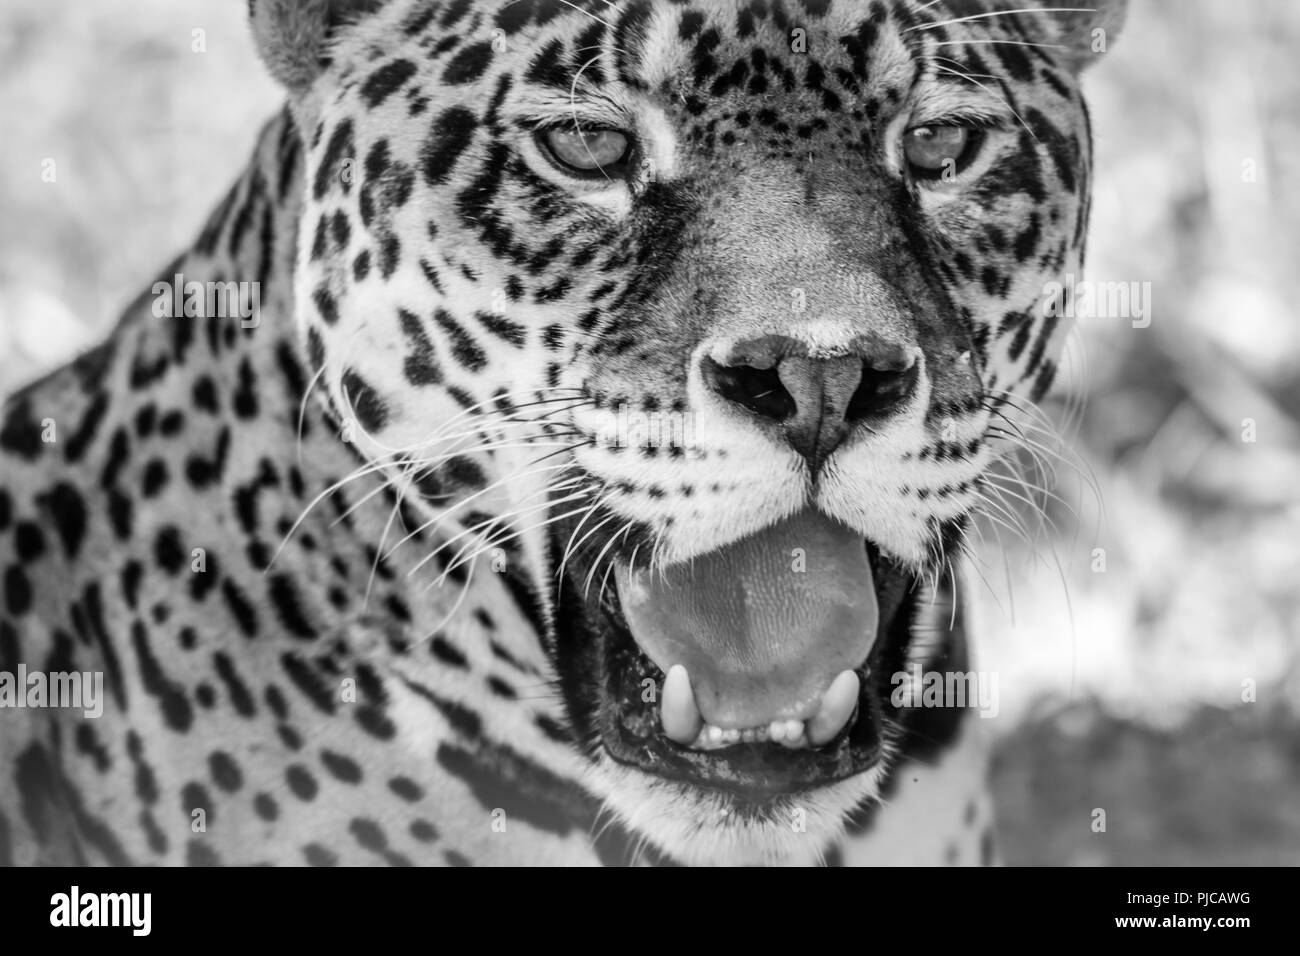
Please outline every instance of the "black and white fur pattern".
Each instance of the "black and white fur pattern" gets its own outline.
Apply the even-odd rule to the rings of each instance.
[[[1015,424],[1051,384],[1066,325],[1042,315],[1043,288],[1082,264],[1091,170],[1087,116],[1076,82],[1097,28],[1115,31],[1123,4],[1105,2],[1095,16],[968,2],[694,0],[690,2],[252,2],[254,36],[291,103],[264,131],[252,163],[194,244],[161,278],[262,282],[260,325],[246,330],[226,318],[157,319],[145,295],[100,349],[8,400],[0,429],[0,668],[103,669],[111,689],[108,714],[95,724],[50,711],[0,714],[0,862],[208,863],[989,862],[994,858],[978,722],[945,713],[935,726],[894,726],[885,757],[872,769],[750,817],[715,793],[618,764],[582,733],[556,683],[567,665],[553,653],[554,581],[567,544],[553,535],[558,510],[601,518],[588,549],[636,539],[652,561],[682,560],[730,542],[811,500],[917,575],[922,598],[900,654],[927,663],[971,660],[951,563],[970,515],[997,494],[988,469],[1015,441]],[[853,435],[816,478],[779,436],[719,405],[700,384],[700,358],[769,331],[831,353],[869,332],[919,356],[920,382],[907,407],[880,430]],[[634,130],[643,152],[629,179],[575,183],[540,156],[532,129],[576,115]],[[956,115],[989,125],[983,149],[954,183],[933,189],[907,181],[896,145],[904,125]],[[697,447],[687,456],[603,443],[621,408],[690,411]]]

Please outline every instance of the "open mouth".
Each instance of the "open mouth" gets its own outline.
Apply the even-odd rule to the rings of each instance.
[[[872,768],[881,758],[884,721],[889,709],[889,674],[898,668],[904,652],[914,580],[912,574],[887,559],[857,533],[815,509],[808,507],[760,531],[686,563],[652,568],[631,559],[636,549],[608,541],[571,558],[560,586],[556,625],[556,652],[569,709],[583,740],[595,741],[616,761],[673,780],[728,793],[756,803],[821,787]],[[615,553],[594,570],[589,560],[605,550]],[[599,584],[608,569],[609,587]]]

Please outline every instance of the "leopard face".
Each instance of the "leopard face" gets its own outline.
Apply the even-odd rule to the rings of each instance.
[[[590,785],[632,828],[681,858],[790,859],[815,853],[876,790],[898,737],[887,675],[928,587],[943,582],[1014,424],[1051,386],[1067,325],[1044,314],[1045,289],[1082,265],[1091,172],[1089,126],[1077,78],[1122,14],[1117,2],[1090,13],[960,0],[735,0],[471,3],[394,0],[335,24],[319,73],[281,62],[309,148],[295,287],[298,319],[323,397],[370,466],[387,472],[471,574],[524,567],[567,711],[590,763]],[[817,841],[793,836],[787,818],[797,809]],[[276,64],[274,23],[261,41]]]

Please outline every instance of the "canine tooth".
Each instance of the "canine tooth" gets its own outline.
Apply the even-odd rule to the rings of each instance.
[[[660,711],[664,734],[678,744],[689,745],[695,741],[703,726],[703,720],[697,707],[686,668],[680,664],[669,668],[663,686]]]
[[[818,712],[807,724],[808,739],[813,746],[820,746],[828,742],[841,731],[851,716],[857,704],[860,690],[859,677],[852,670],[845,670],[836,677],[824,695]]]

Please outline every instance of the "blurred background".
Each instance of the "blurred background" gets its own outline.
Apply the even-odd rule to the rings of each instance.
[[[1062,440],[1038,433],[1052,468],[1024,474],[1051,495],[1047,522],[1025,515],[1030,544],[986,524],[980,556],[981,668],[999,674],[995,785],[1005,858],[1012,863],[1092,865],[1229,863],[1300,864],[1300,316],[1300,69],[1300,6],[1289,0],[1134,0],[1126,30],[1089,81],[1098,162],[1087,276],[1098,281],[1150,283],[1150,325],[1100,318],[1083,323],[1068,352],[1067,381],[1045,407]],[[7,0],[0,14],[0,394],[65,361],[103,335],[119,311],[195,233],[242,163],[279,96],[256,60],[245,24],[245,5],[227,0]],[[1106,832],[1094,832],[1095,809],[1105,809]]]

